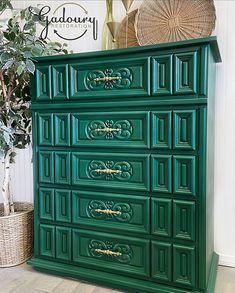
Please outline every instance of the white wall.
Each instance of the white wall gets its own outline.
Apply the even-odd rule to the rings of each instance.
[[[220,255],[220,263],[226,265],[235,266],[235,112],[235,39],[234,35],[235,19],[235,1],[223,1],[219,0],[215,1],[217,10],[217,25],[215,33],[218,37],[223,63],[217,65],[216,102],[216,111],[215,115],[216,137],[215,168],[215,249]],[[13,189],[16,200],[27,200],[32,201],[32,176],[31,149],[18,152],[17,160],[17,164],[13,165],[11,170],[13,185]],[[98,41],[94,42],[90,42],[84,39],[77,42],[73,42],[72,49],[76,52],[95,50],[101,49],[101,26],[105,11],[105,0],[101,1],[80,1],[92,11],[100,20],[99,37]],[[114,0],[114,15],[118,21],[124,13],[123,8],[119,2]],[[29,1],[22,1],[16,0],[15,3],[19,6],[27,6]],[[43,4],[43,1],[31,1],[30,4],[34,5],[39,2]],[[50,3],[58,3],[58,1],[50,1]],[[0,171],[0,180],[3,174]],[[139,3],[135,3],[134,7]]]
[[[224,265],[230,265],[235,267],[235,112],[235,39],[234,35],[235,19],[235,1],[216,1],[217,15],[217,27],[216,32],[222,56],[223,62],[217,66],[216,101],[216,111],[215,115],[216,137],[215,166],[215,249],[220,255],[220,263]]]

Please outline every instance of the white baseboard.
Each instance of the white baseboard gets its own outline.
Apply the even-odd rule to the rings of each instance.
[[[235,256],[232,256],[220,254],[219,257],[219,265],[231,267],[234,267],[235,269]]]

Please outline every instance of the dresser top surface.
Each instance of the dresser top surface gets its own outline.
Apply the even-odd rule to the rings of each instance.
[[[101,51],[90,52],[84,53],[80,53],[61,55],[48,56],[33,58],[37,61],[45,62],[50,61],[55,61],[72,60],[77,59],[75,60],[86,58],[111,56],[115,57],[116,55],[117,57],[128,54],[140,53],[138,54],[149,52],[150,55],[157,52],[157,51],[164,50],[183,48],[190,46],[196,46],[209,45],[213,54],[215,63],[218,63],[222,61],[216,36],[211,36],[213,37],[195,39],[180,41],[176,42],[164,43],[154,45],[150,45],[137,47],[126,48]]]

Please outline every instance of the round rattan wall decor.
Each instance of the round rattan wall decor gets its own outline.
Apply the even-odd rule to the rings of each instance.
[[[139,44],[137,40],[135,28],[135,21],[136,15],[138,10],[134,10],[125,17],[122,22],[120,26],[119,31],[117,38],[117,47],[120,48],[132,47],[139,46]]]
[[[213,30],[214,30],[216,18],[216,13],[213,0],[145,0],[139,8],[136,18],[136,24],[135,22],[137,38],[140,45],[152,44],[177,41],[196,38],[207,37],[211,35]]]

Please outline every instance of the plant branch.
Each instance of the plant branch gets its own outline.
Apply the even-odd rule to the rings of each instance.
[[[4,99],[5,99],[6,102],[8,99],[6,87],[4,80],[3,72],[4,71],[0,70],[0,81],[2,89]]]

